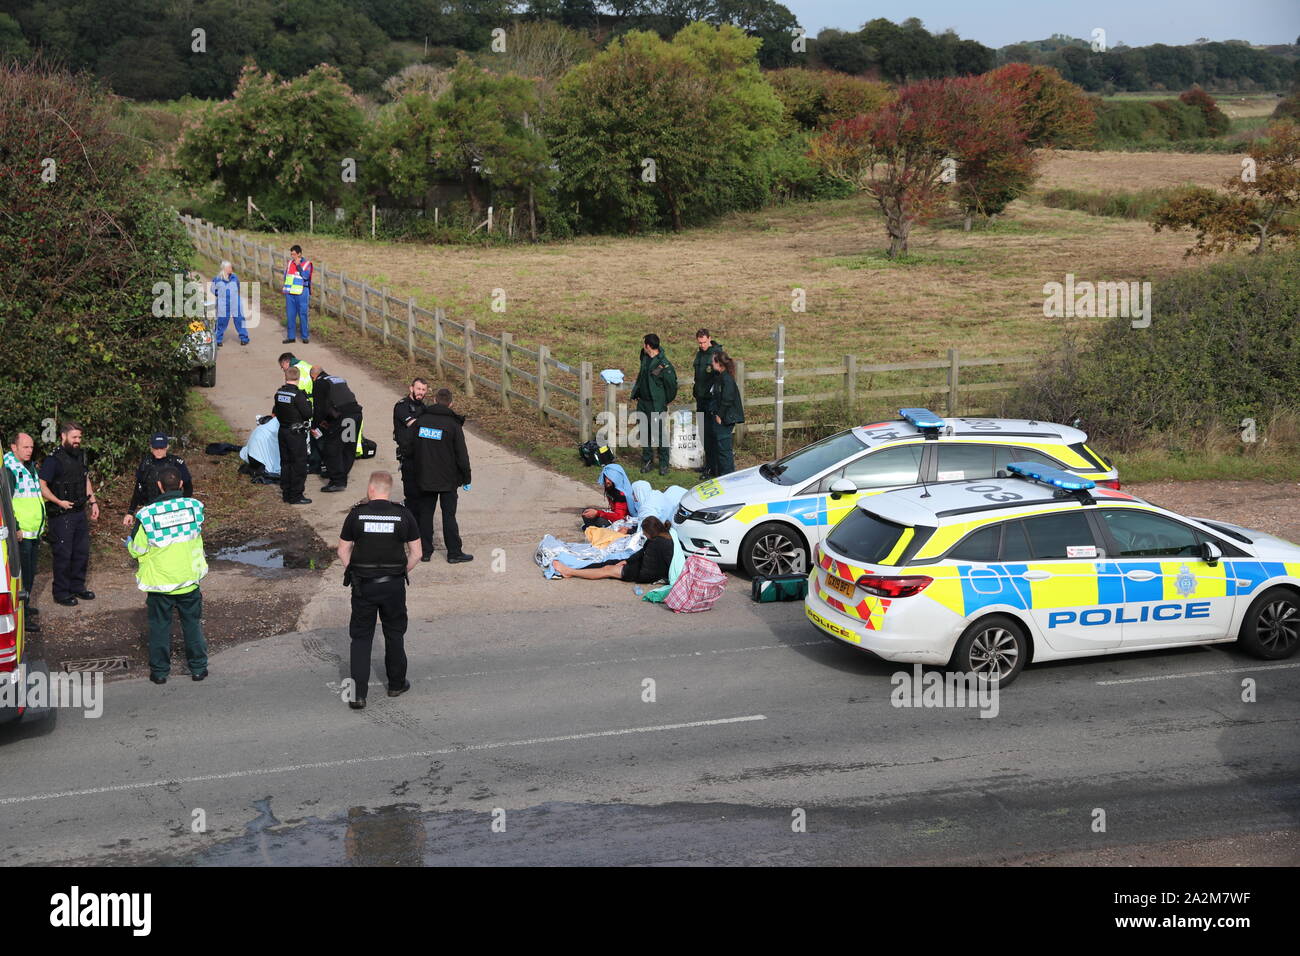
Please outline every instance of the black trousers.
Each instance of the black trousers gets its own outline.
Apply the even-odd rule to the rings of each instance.
[[[321,444],[321,455],[326,475],[331,483],[346,485],[349,474],[355,461],[356,440],[361,428],[361,411],[343,416],[336,424],[323,432]]]
[[[657,449],[660,466],[667,468],[669,460],[668,414],[666,410],[657,410],[647,403],[638,402],[637,412],[644,417],[644,427],[642,432],[644,443],[641,454],[642,466],[650,465],[653,461]]]
[[[293,431],[282,426],[278,434],[278,443],[281,461],[280,483],[282,492],[282,497],[285,502],[293,502],[304,496],[307,464],[307,437],[305,431]]]
[[[36,572],[39,565],[39,538],[29,538],[23,537],[19,545],[22,582],[22,589],[27,592],[29,596],[28,601],[30,606]]]
[[[435,513],[440,504],[442,511],[442,523],[443,541],[448,557],[462,554],[462,541],[459,533],[456,515],[458,496],[457,490],[437,492],[421,491],[414,500],[416,505],[414,511],[420,530],[423,554],[428,555],[433,552],[433,521]]]
[[[697,421],[702,421],[702,433],[698,436],[703,445],[705,456],[705,472],[710,475],[718,474],[717,450],[714,435],[714,431],[717,426],[713,414],[706,408],[697,403]]]
[[[49,522],[53,561],[53,595],[56,600],[63,600],[85,590],[90,549],[89,523],[86,511],[82,509],[50,517]]]
[[[373,583],[367,579],[354,577],[351,588],[350,649],[350,675],[354,683],[356,700],[364,700],[367,695],[371,663],[371,655],[377,615],[382,626],[385,643],[385,668],[389,689],[399,688],[405,683],[408,663],[404,648],[404,637],[408,622],[405,580],[401,577],[381,583]]]
[[[399,465],[405,505],[414,513],[417,499],[420,493],[414,459],[408,457],[400,460]]]
[[[733,434],[735,425],[718,425],[715,420],[712,430],[712,443],[714,451],[716,471],[712,474],[720,477],[731,473],[735,470],[733,454]]]

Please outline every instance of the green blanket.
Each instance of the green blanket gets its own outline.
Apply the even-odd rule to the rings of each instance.
[[[650,591],[643,595],[642,600],[658,603],[663,603],[684,568],[686,556],[675,529],[670,528],[669,532],[674,544],[674,552],[668,576],[669,584]]]

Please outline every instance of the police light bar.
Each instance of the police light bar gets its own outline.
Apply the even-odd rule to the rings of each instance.
[[[922,408],[899,408],[899,416],[921,430],[943,428],[946,424],[943,419],[928,409]]]
[[[1095,487],[1095,482],[1062,470],[1030,462],[1014,462],[1006,464],[1006,470],[1011,474],[1037,481],[1068,491],[1086,491]]]

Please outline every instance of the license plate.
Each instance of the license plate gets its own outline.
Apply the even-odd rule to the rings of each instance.
[[[854,583],[846,581],[832,575],[827,575],[826,581],[831,588],[847,597],[851,597],[855,594],[856,586]]]

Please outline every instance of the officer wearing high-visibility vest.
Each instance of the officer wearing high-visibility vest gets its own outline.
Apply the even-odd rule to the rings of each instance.
[[[82,445],[82,427],[74,422],[65,422],[61,428],[61,444],[58,450],[44,459],[39,471],[42,495],[45,499],[53,556],[53,595],[56,603],[67,606],[77,605],[80,600],[94,600],[95,594],[86,587],[90,546],[90,535],[87,510],[91,521],[98,521],[99,508],[89,475]]]
[[[344,583],[352,587],[349,632],[351,641],[350,668],[352,691],[349,706],[357,710],[366,707],[376,615],[382,625],[385,642],[385,667],[388,697],[396,697],[410,689],[403,641],[408,621],[406,602],[407,575],[420,560],[420,532],[414,516],[406,508],[391,501],[393,478],[388,471],[375,471],[369,478],[366,500],[353,507],[344,521],[336,553],[346,568]]]
[[[313,393],[314,382],[311,376],[311,363],[299,359],[291,352],[284,352],[279,356],[278,363],[282,370],[286,370],[291,367],[297,368],[298,376],[297,384],[310,399]]]
[[[357,445],[362,425],[363,410],[344,377],[327,373],[320,366],[312,366],[311,373],[313,384],[313,438],[319,430],[321,457],[328,482],[321,488],[321,492],[338,492],[346,489],[350,472],[356,458]]]
[[[4,474],[9,486],[16,521],[18,528],[22,589],[26,595],[26,629],[31,632],[39,632],[38,610],[31,606],[35,575],[39,565],[38,557],[40,537],[45,525],[45,507],[36,470],[32,462],[34,439],[26,433],[18,433],[3,457]]]
[[[290,247],[290,256],[285,269],[283,290],[286,301],[287,331],[283,342],[287,344],[296,341],[300,327],[302,343],[309,343],[308,310],[312,284],[313,264],[303,257],[301,247],[296,244]]]
[[[171,651],[171,622],[174,610],[179,616],[184,640],[185,654],[193,682],[208,677],[207,648],[202,629],[202,595],[199,583],[208,571],[202,536],[204,505],[183,493],[181,476],[176,468],[166,467],[160,471],[156,485],[160,497],[135,512],[133,529],[125,542],[129,553],[138,561],[136,576],[139,589],[145,592],[149,632],[149,656],[150,680],[156,684],[165,684],[170,673]]]
[[[308,451],[307,446],[307,431],[311,427],[312,411],[311,403],[298,385],[298,370],[291,366],[285,369],[285,382],[274,394],[273,412],[279,424],[278,442],[281,461],[280,480],[283,501],[292,504],[310,504],[312,500],[304,497]]]

